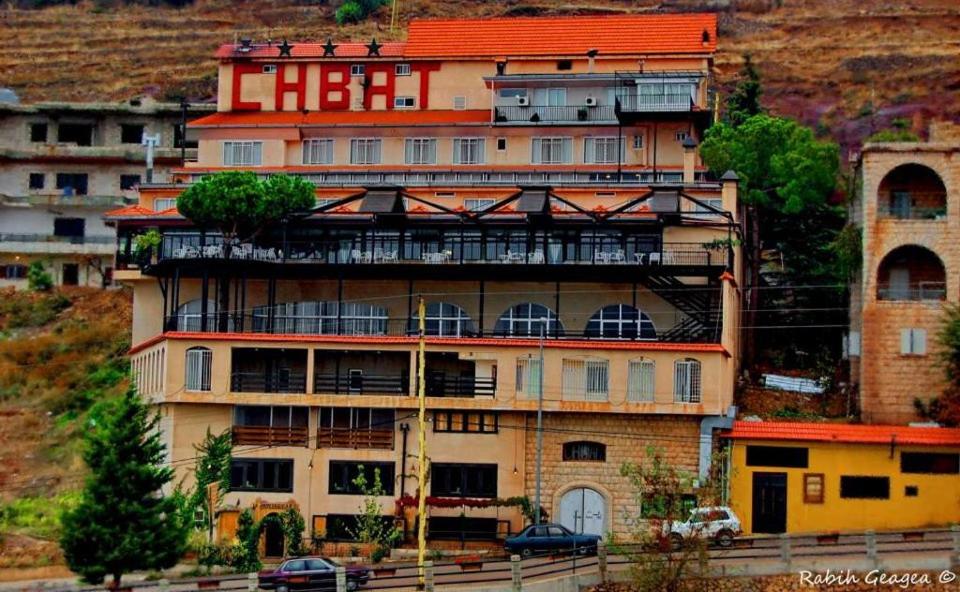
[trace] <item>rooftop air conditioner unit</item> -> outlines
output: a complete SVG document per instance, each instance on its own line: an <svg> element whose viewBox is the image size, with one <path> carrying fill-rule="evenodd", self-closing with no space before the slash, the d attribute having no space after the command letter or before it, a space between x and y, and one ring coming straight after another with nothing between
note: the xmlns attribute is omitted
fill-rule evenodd
<svg viewBox="0 0 960 592"><path fill-rule="evenodd" d="M597 101L596 97L595 97L589 96L591 97L586 97L585 101L585 105L588 107L596 107L597 105Z"/></svg>
<svg viewBox="0 0 960 592"><path fill-rule="evenodd" d="M517 105L522 107L529 106L530 102L530 101L529 97L525 96L518 96L517 99Z"/></svg>

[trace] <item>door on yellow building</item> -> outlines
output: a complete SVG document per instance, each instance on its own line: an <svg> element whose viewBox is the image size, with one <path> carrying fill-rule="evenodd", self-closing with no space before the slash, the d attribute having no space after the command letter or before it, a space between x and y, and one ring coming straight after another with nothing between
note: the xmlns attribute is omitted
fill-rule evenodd
<svg viewBox="0 0 960 592"><path fill-rule="evenodd" d="M751 532L756 533L782 533L786 531L787 497L787 473L755 472L753 476L752 487L752 525Z"/></svg>
<svg viewBox="0 0 960 592"><path fill-rule="evenodd" d="M559 523L575 533L603 535L605 531L605 503L602 495L593 489L587 488L575 488L565 493L560 501Z"/></svg>

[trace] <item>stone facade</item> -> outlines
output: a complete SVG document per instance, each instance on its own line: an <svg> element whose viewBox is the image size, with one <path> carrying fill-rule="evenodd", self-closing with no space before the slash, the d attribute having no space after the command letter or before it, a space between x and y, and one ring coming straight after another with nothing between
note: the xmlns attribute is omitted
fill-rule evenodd
<svg viewBox="0 0 960 592"><path fill-rule="evenodd" d="M942 392L944 377L938 359L937 333L942 321L944 303L956 303L960 294L960 211L957 192L960 187L960 144L956 140L920 143L869 144L864 148L859 167L861 188L852 209L852 219L862 230L863 267L851 290L851 368L854 382L859 382L863 419L878 423L904 423L921 419L915 411L914 400L926 401ZM950 139L949 130L940 125L934 139Z"/></svg>
<svg viewBox="0 0 960 592"><path fill-rule="evenodd" d="M696 474L699 455L699 418L674 416L648 416L640 417L618 414L557 414L545 413L543 421L542 506L551 521L559 521L557 515L560 499L571 489L583 487L595 490L604 498L606 529L620 535L630 534L630 518L640 513L635 494L628 480L619 473L624 462L645 463L649 447L662 450L669 464L691 474ZM531 500L535 498L536 434L536 415L530 412L526 418L525 464L527 468L525 490ZM597 442L606 445L606 461L563 461L563 444L577 441Z"/></svg>

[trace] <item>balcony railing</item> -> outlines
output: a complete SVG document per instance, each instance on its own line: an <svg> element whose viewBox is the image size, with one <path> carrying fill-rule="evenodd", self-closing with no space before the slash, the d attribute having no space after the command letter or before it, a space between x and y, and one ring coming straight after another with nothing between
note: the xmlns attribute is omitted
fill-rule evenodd
<svg viewBox="0 0 960 592"><path fill-rule="evenodd" d="M114 244L117 240L112 236L62 236L36 233L30 234L4 233L0 233L0 242L41 243L49 243L72 244L80 245L87 244Z"/></svg>
<svg viewBox="0 0 960 592"><path fill-rule="evenodd" d="M382 449L392 449L394 445L394 430L386 429L330 428L319 428L317 434L317 448Z"/></svg>
<svg viewBox="0 0 960 592"><path fill-rule="evenodd" d="M944 300L946 296L946 282L918 282L905 285L893 286L889 284L879 284L877 290L877 300L890 301L935 301Z"/></svg>
<svg viewBox="0 0 960 592"><path fill-rule="evenodd" d="M428 376L426 380L426 395L436 397L459 397L494 396L496 389L496 381L492 378L448 376Z"/></svg>
<svg viewBox="0 0 960 592"><path fill-rule="evenodd" d="M613 106L495 106L494 111L494 122L515 124L562 123L617 123L616 113Z"/></svg>
<svg viewBox="0 0 960 592"><path fill-rule="evenodd" d="M617 101L620 111L632 113L675 112L682 112L691 111L695 105L694 101L690 93L642 94L618 93Z"/></svg>
<svg viewBox="0 0 960 592"><path fill-rule="evenodd" d="M265 393L306 393L306 374L302 372L292 372L282 376L266 374L262 372L233 372L231 376L231 391L236 392Z"/></svg>
<svg viewBox="0 0 960 592"><path fill-rule="evenodd" d="M302 427L238 426L232 426L232 436L234 445L267 446L309 446L309 431L306 426Z"/></svg>
<svg viewBox="0 0 960 592"><path fill-rule="evenodd" d="M383 375L365 374L361 376L355 375L343 375L320 373L315 376L314 385L314 392L318 394L392 395L407 395L409 391L409 378L403 374Z"/></svg>
<svg viewBox="0 0 960 592"><path fill-rule="evenodd" d="M882 219L917 220L945 220L947 213L946 205L938 206L897 206L885 203L881 203L878 208L878 217Z"/></svg>

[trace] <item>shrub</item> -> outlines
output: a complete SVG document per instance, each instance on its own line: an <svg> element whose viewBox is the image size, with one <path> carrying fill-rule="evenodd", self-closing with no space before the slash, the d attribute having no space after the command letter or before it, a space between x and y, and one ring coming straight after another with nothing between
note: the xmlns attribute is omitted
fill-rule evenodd
<svg viewBox="0 0 960 592"><path fill-rule="evenodd" d="M28 286L31 291L50 291L53 286L53 281L52 277L46 270L42 261L37 260L31 263L27 272Z"/></svg>
<svg viewBox="0 0 960 592"><path fill-rule="evenodd" d="M366 16L360 4L353 0L349 0L337 8L335 14L335 18L338 25L354 24L362 21Z"/></svg>

